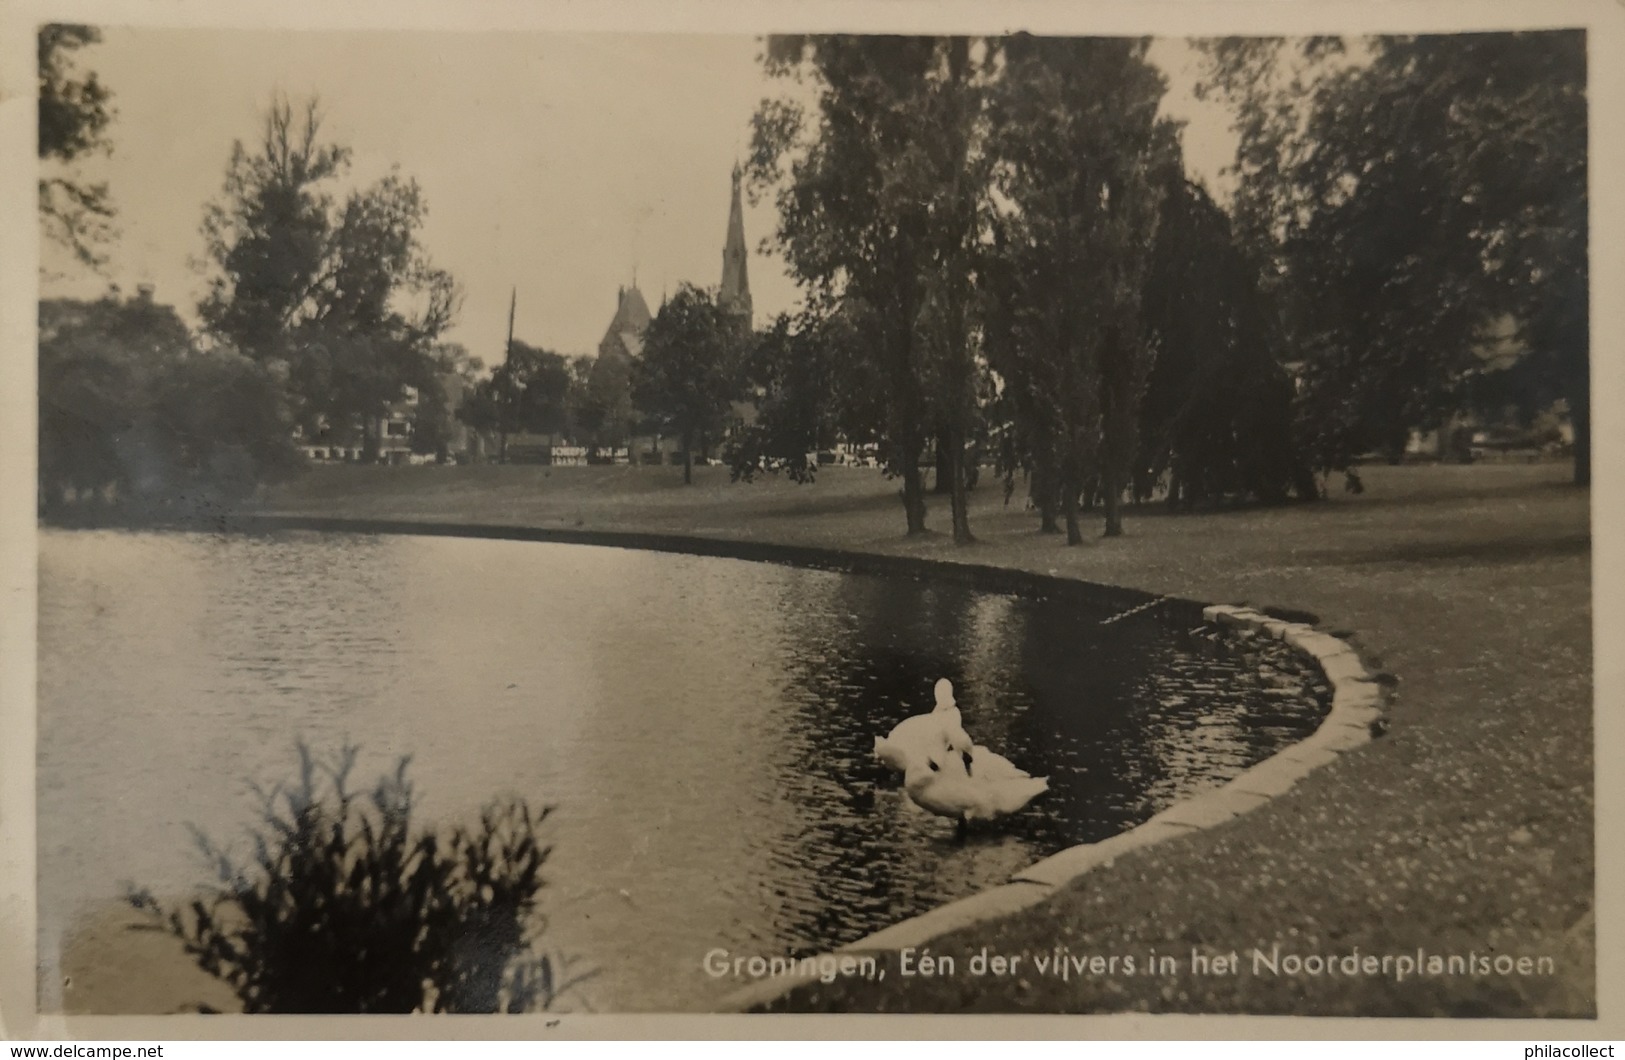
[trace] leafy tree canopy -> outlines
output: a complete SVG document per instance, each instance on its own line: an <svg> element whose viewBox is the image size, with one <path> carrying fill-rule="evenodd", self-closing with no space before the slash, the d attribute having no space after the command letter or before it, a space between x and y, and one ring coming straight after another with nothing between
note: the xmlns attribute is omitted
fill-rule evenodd
<svg viewBox="0 0 1625 1060"><path fill-rule="evenodd" d="M734 478L749 481L761 473L783 472L795 482L811 482L816 474L816 464L808 455L842 440L854 444L872 444L880 429L884 410L874 364L864 357L857 329L843 314L824 318L805 313L797 317L781 315L753 338L742 366L742 391L753 406L754 420L739 430L726 454Z"/></svg>
<svg viewBox="0 0 1625 1060"><path fill-rule="evenodd" d="M757 185L779 183L777 244L818 315L842 314L858 328L884 383L883 449L890 470L901 477L909 533L925 531L925 513L920 458L928 439L939 431L964 438L975 394L970 258L984 201L982 98L996 55L986 42L963 37L789 36L770 38L763 61L773 75L808 78L817 90L816 114L786 100L765 102L755 117L751 171ZM955 538L970 539L960 478L955 475Z"/></svg>
<svg viewBox="0 0 1625 1060"><path fill-rule="evenodd" d="M1290 347L1301 361L1305 393L1300 418L1321 467L1340 467L1368 448L1398 448L1410 429L1438 426L1467 399L1463 385L1482 369L1482 352L1498 321L1511 317L1528 348L1532 375L1568 395L1576 426L1576 480L1589 479L1589 389L1585 57L1583 33L1563 31L1370 38L1348 42L1319 39L1208 42L1208 86L1238 103L1241 140L1237 217L1273 267L1264 274L1281 292L1282 323ZM1265 75L1288 66L1301 74L1290 81Z"/></svg>
<svg viewBox="0 0 1625 1060"><path fill-rule="evenodd" d="M300 463L290 437L291 423L280 380L269 369L227 349L200 351L173 308L155 303L145 293L128 301L112 296L93 302L51 300L40 305L40 487L42 503L49 512L69 500L90 496L127 505L196 509L198 505L236 500L252 492L261 482L291 473Z"/></svg>
<svg viewBox="0 0 1625 1060"><path fill-rule="evenodd" d="M335 184L347 170L349 149L321 140L319 106L312 100L298 114L287 99L277 99L269 109L257 146L234 145L222 197L207 208L203 228L212 277L199 311L211 336L262 363L283 363L302 422L340 424L381 415L411 387L424 389L434 382L434 343L454 320L461 296L451 276L431 263L418 238L428 207L416 182L396 172L337 201Z"/></svg>
<svg viewBox="0 0 1625 1060"><path fill-rule="evenodd" d="M661 432L680 438L684 451L684 480L691 483L691 456L695 445L720 439L731 401L738 396L739 362L746 337L709 292L685 283L660 309L645 332L642 355L632 364L632 393L634 403Z"/></svg>
<svg viewBox="0 0 1625 1060"><path fill-rule="evenodd" d="M1180 166L1175 128L1157 116L1166 81L1146 59L1146 40L1094 38L1039 38L1022 35L1004 41L1006 67L991 96L1001 210L995 224L987 289L992 300L988 357L1009 391L1011 409L1025 423L1019 438L1040 481L1040 504L1050 525L1058 498L1072 544L1081 540L1074 504L1097 480L1107 501L1107 534L1121 532L1114 503L1132 469L1137 443L1139 405L1153 356L1140 324L1142 292L1165 187L1153 174Z"/></svg>
<svg viewBox="0 0 1625 1060"><path fill-rule="evenodd" d="M48 24L39 29L37 44L39 87L38 126L38 153L44 171L38 181L40 217L47 237L68 248L81 262L96 268L106 261L101 248L113 235L111 222L115 213L107 184L84 181L71 175L69 166L88 155L112 150L106 131L114 116L110 92L93 71L80 73L77 53L101 40L99 31L86 25Z"/></svg>

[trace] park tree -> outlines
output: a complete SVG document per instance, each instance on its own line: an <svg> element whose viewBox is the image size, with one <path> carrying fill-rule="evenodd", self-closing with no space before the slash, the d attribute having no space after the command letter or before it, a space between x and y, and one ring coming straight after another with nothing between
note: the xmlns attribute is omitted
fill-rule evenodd
<svg viewBox="0 0 1625 1060"><path fill-rule="evenodd" d="M442 464L449 459L459 420L458 415L465 396L477 385L482 363L476 358L471 357L465 347L457 343L442 342L435 345L432 353L435 371L434 384L419 391L413 414L411 448L414 453L433 457Z"/></svg>
<svg viewBox="0 0 1625 1060"><path fill-rule="evenodd" d="M1268 292L1283 281L1287 268L1282 251L1286 233L1313 208L1311 192L1291 176L1314 150L1306 132L1321 81L1360 62L1359 50L1340 37L1320 36L1290 40L1277 37L1232 37L1195 40L1204 71L1193 88L1198 99L1225 101L1232 114L1232 130L1237 136L1237 153L1227 172L1236 179L1229 207L1234 237L1243 252L1260 260L1260 282Z"/></svg>
<svg viewBox="0 0 1625 1060"><path fill-rule="evenodd" d="M170 307L157 305L144 297L127 300L112 293L93 302L57 298L39 303L39 482L42 504L49 512L68 498L106 497L118 493L127 494L141 476L139 467L154 450L148 407L159 377L188 355L192 344L188 330Z"/></svg>
<svg viewBox="0 0 1625 1060"><path fill-rule="evenodd" d="M752 338L742 363L740 391L754 405L754 420L736 432L725 454L734 479L750 481L759 474L782 472L795 482L812 482L817 464L808 455L842 440L859 445L872 442L881 426L883 413L878 398L881 393L873 363L864 356L857 329L844 315L821 318L805 312L793 317L784 313Z"/></svg>
<svg viewBox="0 0 1625 1060"><path fill-rule="evenodd" d="M632 361L625 356L601 355L576 368L576 392L575 405L578 425L583 438L590 444L603 447L616 447L624 444L636 425L637 414L632 397Z"/></svg>
<svg viewBox="0 0 1625 1060"><path fill-rule="evenodd" d="M435 385L419 391L417 402L413 411L410 447L414 454L434 457L437 463L444 463L450 458L455 422L455 413L444 385Z"/></svg>
<svg viewBox="0 0 1625 1060"><path fill-rule="evenodd" d="M886 404L883 439L887 468L901 478L908 533L925 532L925 501L920 462L928 439L941 438L958 463L974 410L976 350L972 342L972 255L986 183L979 178L982 102L992 52L982 43L965 38L880 36L784 36L770 39L763 59L770 75L801 78L817 91L812 111L788 100L767 100L755 116L751 174L757 186L779 184L776 242L816 314L845 314L859 329L880 376ZM953 473L955 539L970 540L961 469Z"/></svg>
<svg viewBox="0 0 1625 1060"><path fill-rule="evenodd" d="M334 229L332 182L344 172L350 155L347 148L320 142L320 114L316 100L307 103L300 122L289 99L277 98L264 116L260 142L254 150L240 141L234 142L221 199L207 206L202 230L212 273L200 313L208 332L259 361L291 357L292 332L319 315L312 297L327 267Z"/></svg>
<svg viewBox="0 0 1625 1060"><path fill-rule="evenodd" d="M979 423L979 385L982 379L976 267L985 226L993 157L986 150L986 94L995 66L995 50L987 42L952 36L943 41L941 63L919 99L912 102L922 133L912 145L918 156L908 167L932 222L922 246L926 255L915 340L921 347L936 430L937 488L950 494L953 537L960 545L973 540L968 517L968 488L974 468L968 464L967 448Z"/></svg>
<svg viewBox="0 0 1625 1060"><path fill-rule="evenodd" d="M1095 390L1087 385L1091 365L1059 356L1053 341L1058 306L1038 307L1028 300L1048 279L1046 257L1025 233L1025 226L1007 212L993 219L991 245L981 264L985 352L996 384L987 415L999 426L994 464L1004 481L1006 503L1013 494L1018 473L1028 481L1028 499L1039 514L1041 533L1061 533L1063 442L1066 422L1096 423Z"/></svg>
<svg viewBox="0 0 1625 1060"><path fill-rule="evenodd" d="M559 354L514 339L509 344L505 361L486 378L476 382L464 409L464 420L474 429L498 436L498 461L506 462L508 436L519 433L549 434L570 432L573 418L572 403L576 380L569 359Z"/></svg>
<svg viewBox="0 0 1625 1060"><path fill-rule="evenodd" d="M810 483L816 478L817 462L809 456L834 435L832 401L834 378L831 361L806 325L787 314L781 314L752 338L741 365L740 393L754 404L754 420L735 432L723 454L733 480L753 481L758 475L781 472L796 483Z"/></svg>
<svg viewBox="0 0 1625 1060"><path fill-rule="evenodd" d="M53 23L42 26L37 35L39 93L38 116L38 155L41 165L38 189L40 218L45 235L70 251L80 262L95 267L104 263L103 245L111 238L114 208L107 184L87 181L73 174L72 165L89 155L111 152L107 129L114 116L110 92L93 71L79 71L78 52L101 41L100 31L91 26Z"/></svg>
<svg viewBox="0 0 1625 1060"><path fill-rule="evenodd" d="M51 300L40 304L40 495L48 513L67 499L111 499L127 506L168 507L235 501L265 482L291 473L298 465L280 380L268 369L229 350L200 350L172 307L154 302L145 290L129 300L111 294L97 301Z"/></svg>
<svg viewBox="0 0 1625 1060"><path fill-rule="evenodd" d="M1178 156L1176 130L1157 114L1165 88L1163 76L1146 60L1147 40L1104 38L1042 38L1020 35L1003 41L1004 69L990 101L1001 208L991 243L1001 261L990 266L988 290L1001 304L991 308L990 358L1024 424L1025 444L1042 492L1039 503L1048 526L1056 493L1070 544L1082 542L1076 504L1086 492L1104 495L1107 536L1121 533L1119 497L1131 477L1138 447L1139 409L1153 355L1141 322L1141 298L1164 190L1152 176Z"/></svg>
<svg viewBox="0 0 1625 1060"><path fill-rule="evenodd" d="M567 433L571 425L571 392L574 379L568 357L516 340L510 346L506 362L493 372L492 376L502 409L504 431L551 435Z"/></svg>
<svg viewBox="0 0 1625 1060"><path fill-rule="evenodd" d="M211 349L183 359L159 378L152 397L151 420L171 474L169 482L160 484L163 502L184 504L193 497L207 504L230 504L250 496L262 483L279 481L298 471L304 460L291 441L291 416L281 382L274 369L229 349Z"/></svg>
<svg viewBox="0 0 1625 1060"><path fill-rule="evenodd" d="M211 274L208 291L199 308L207 332L218 342L285 373L298 420L308 426L361 424L367 448L376 447L371 425L412 387L423 391L435 382L434 343L453 321L461 297L450 275L432 265L418 238L428 207L416 182L396 172L339 200L337 185L347 170L349 149L322 141L320 111L314 100L298 111L281 97L266 112L260 140L253 148L235 143L221 198L207 208L203 229Z"/></svg>
<svg viewBox="0 0 1625 1060"><path fill-rule="evenodd" d="M1434 93L1448 93L1451 101L1440 106L1467 127L1450 138L1452 170L1480 219L1476 234L1495 293L1494 302L1511 314L1527 352L1522 365L1531 387L1562 396L1572 417L1575 439L1574 482L1589 485L1591 471L1588 212L1587 55L1584 33L1569 31L1507 35L1481 34L1447 48L1425 37L1413 46L1425 75L1436 72L1444 84L1428 84Z"/></svg>
<svg viewBox="0 0 1625 1060"><path fill-rule="evenodd" d="M597 445L596 432L600 424L592 421L594 410L590 397L591 378L595 359L590 355L578 354L568 358L567 368L569 379L567 395L567 406L568 434L572 441L581 445Z"/></svg>
<svg viewBox="0 0 1625 1060"><path fill-rule="evenodd" d="M1274 502L1296 490L1305 500L1319 496L1315 480L1299 451L1293 428L1294 384L1279 360L1270 302L1258 284L1258 270L1233 237L1230 218L1203 187L1188 180L1180 166L1167 166L1159 176L1164 185L1161 214L1142 297L1142 315L1149 342L1158 350L1141 408L1141 437L1134 492L1137 499L1149 499L1154 481L1166 480L1170 506L1187 509L1202 501L1250 497Z"/></svg>
<svg viewBox="0 0 1625 1060"><path fill-rule="evenodd" d="M692 484L692 454L697 444L719 441L732 400L738 396L739 363L747 337L739 332L738 324L720 307L710 293L685 283L661 308L647 327L641 356L632 362L632 394L634 404L659 432L677 437L683 449L684 484Z"/></svg>
<svg viewBox="0 0 1625 1060"><path fill-rule="evenodd" d="M1511 318L1528 349L1530 376L1567 395L1576 427L1576 482L1589 481L1589 382L1585 58L1584 36L1574 31L1365 38L1208 41L1207 89L1229 97L1240 114L1238 219L1267 254L1266 280L1279 288L1286 341L1303 364L1301 420L1321 468L1340 468L1372 447L1396 451L1411 429L1438 426L1464 400L1463 383L1479 372L1483 348L1501 320ZM1298 72L1287 79L1270 73L1288 68Z"/></svg>
<svg viewBox="0 0 1625 1060"><path fill-rule="evenodd" d="M472 385L465 389L462 402L454 412L455 417L468 428L482 438L497 437L497 457L499 461L505 459L506 437L502 429L502 417L498 397L489 377L474 380Z"/></svg>

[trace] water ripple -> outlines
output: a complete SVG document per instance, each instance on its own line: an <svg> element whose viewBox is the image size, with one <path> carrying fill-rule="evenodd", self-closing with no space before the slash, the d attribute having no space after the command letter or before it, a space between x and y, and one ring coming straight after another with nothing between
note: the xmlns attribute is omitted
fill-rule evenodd
<svg viewBox="0 0 1625 1060"><path fill-rule="evenodd" d="M182 825L190 821L225 839L251 821L246 782L288 778L296 737L326 748L352 738L364 745L364 781L408 752L428 820L465 820L499 792L556 805L546 907L550 943L601 968L592 1000L600 1010L704 1008L732 984L704 978L699 961L711 947L767 956L819 952L992 884L1061 847L1111 836L1185 796L1220 783L1314 727L1315 673L1276 645L1212 642L1157 623L1155 611L1101 628L1069 602L975 592L959 586L611 549L492 541L281 534L259 537L44 532L41 557L39 822L41 936L64 933L80 910L113 897L124 878L176 895L203 878ZM968 731L1037 775L1049 775L1052 790L1017 817L959 842L951 824L919 810L872 756L872 738L932 703L931 685L941 675L954 679Z"/></svg>

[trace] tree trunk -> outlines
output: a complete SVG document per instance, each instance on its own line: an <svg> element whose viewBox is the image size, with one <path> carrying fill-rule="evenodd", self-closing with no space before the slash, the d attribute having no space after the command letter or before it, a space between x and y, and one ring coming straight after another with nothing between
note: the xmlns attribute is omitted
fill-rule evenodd
<svg viewBox="0 0 1625 1060"><path fill-rule="evenodd" d="M951 495L956 487L955 480L957 463L950 438L950 432L945 430L938 433L935 440L935 457L934 461L935 471L932 492L937 495Z"/></svg>
<svg viewBox="0 0 1625 1060"><path fill-rule="evenodd" d="M963 545L972 543L974 539L970 529L968 517L968 489L964 465L965 455L964 448L957 437L950 437L949 478L951 493L953 536L956 544Z"/></svg>
<svg viewBox="0 0 1625 1060"><path fill-rule="evenodd" d="M1061 506L1066 526L1067 542L1068 546L1075 546L1084 542L1079 523L1077 503L1080 491L1079 484L1074 476L1063 475L1061 485Z"/></svg>
<svg viewBox="0 0 1625 1060"><path fill-rule="evenodd" d="M1154 489L1154 476L1143 464L1133 472L1132 478L1133 486L1132 497L1135 504L1142 504L1152 500Z"/></svg>
<svg viewBox="0 0 1625 1060"><path fill-rule="evenodd" d="M907 534L912 536L926 533L924 487L923 479L918 462L920 452L916 449L911 452L905 453L902 470L903 494L907 524Z"/></svg>
<svg viewBox="0 0 1625 1060"><path fill-rule="evenodd" d="M891 468L902 480L903 486L902 492L908 535L912 536L925 533L925 486L919 464L923 444L917 441L912 443L892 443Z"/></svg>
<svg viewBox="0 0 1625 1060"><path fill-rule="evenodd" d="M683 451L684 485L692 485L692 455L691 432L684 431L681 437Z"/></svg>
<svg viewBox="0 0 1625 1060"><path fill-rule="evenodd" d="M1302 501L1320 500L1320 495L1313 470L1303 458L1297 458L1293 466L1293 490L1298 499Z"/></svg>
<svg viewBox="0 0 1625 1060"><path fill-rule="evenodd" d="M507 464L507 443L508 437L506 429L499 430L498 464Z"/></svg>
<svg viewBox="0 0 1625 1060"><path fill-rule="evenodd" d="M1041 464L1034 469L1031 494L1040 514L1040 533L1057 534L1062 531L1057 521L1059 513L1058 494L1056 487L1056 474L1054 469Z"/></svg>
<svg viewBox="0 0 1625 1060"><path fill-rule="evenodd" d="M1103 477L1103 501L1105 516L1104 537L1114 537L1123 535L1120 505L1121 486L1114 471L1107 471Z"/></svg>

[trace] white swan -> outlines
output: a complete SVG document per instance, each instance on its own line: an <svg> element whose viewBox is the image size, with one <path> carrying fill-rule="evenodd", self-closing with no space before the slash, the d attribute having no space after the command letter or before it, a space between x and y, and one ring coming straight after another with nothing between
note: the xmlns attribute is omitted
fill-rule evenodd
<svg viewBox="0 0 1625 1060"><path fill-rule="evenodd" d="M935 706L932 712L909 717L895 726L887 736L875 738L874 753L882 763L897 771L906 773L913 764L940 752L951 751L975 756L976 746L963 728L961 714L956 704L951 681L943 677L935 685Z"/></svg>
<svg viewBox="0 0 1625 1060"><path fill-rule="evenodd" d="M922 808L934 814L956 820L962 826L1014 813L1048 788L1047 778L1035 778L1018 769L1006 759L988 752L989 757L984 763L985 771L978 771L973 764L969 770L961 754L939 753L912 762L905 774L904 787L910 799Z"/></svg>
<svg viewBox="0 0 1625 1060"><path fill-rule="evenodd" d="M964 763L966 771L972 778L995 780L1030 778L1030 773L1017 767L1007 758L992 751L984 745L976 744L972 750L970 760Z"/></svg>

